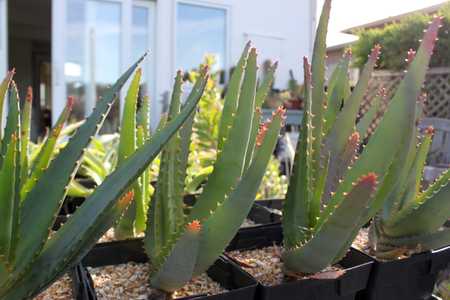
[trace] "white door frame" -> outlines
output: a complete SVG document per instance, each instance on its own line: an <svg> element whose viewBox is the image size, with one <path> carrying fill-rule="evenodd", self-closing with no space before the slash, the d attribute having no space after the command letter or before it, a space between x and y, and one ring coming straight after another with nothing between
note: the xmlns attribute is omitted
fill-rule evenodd
<svg viewBox="0 0 450 300"><path fill-rule="evenodd" d="M224 1L210 0L176 0L175 3L173 17L173 22L174 26L172 31L173 41L172 64L173 76L175 76L176 70L176 50L177 32L176 32L178 20L177 18L178 14L178 4L184 4L201 7L208 8L224 10L225 12L225 49L224 66L225 80L228 81L228 70L232 67L231 60L231 19L232 9L231 5L223 2ZM200 60L198 63L202 63Z"/></svg>
<svg viewBox="0 0 450 300"><path fill-rule="evenodd" d="M65 100L66 96L66 88L64 71L65 63L65 52L66 44L64 38L66 35L66 1L61 0L57 1L52 1L52 19L51 23L52 37L51 45L52 55L51 59L52 87L52 106L51 110L52 116L52 121L53 125L63 110L66 102Z"/></svg>

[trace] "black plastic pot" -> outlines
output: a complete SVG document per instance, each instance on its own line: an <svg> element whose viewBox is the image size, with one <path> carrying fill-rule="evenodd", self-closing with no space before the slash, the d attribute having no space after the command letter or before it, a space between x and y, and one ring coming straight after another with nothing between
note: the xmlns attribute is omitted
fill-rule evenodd
<svg viewBox="0 0 450 300"><path fill-rule="evenodd" d="M352 300L356 298L356 294L366 288L372 266L372 262L369 258L355 250L351 249L346 256L339 264L345 269L345 273L337 279L307 279L290 281L274 286L269 286L259 283L257 293L256 299L267 300L283 299L284 300L296 299L315 300ZM238 236L234 245L230 245L229 250L248 250L260 248L282 243L282 231L281 226L274 225L258 229L264 232L269 237L265 240L259 239L256 240L249 235L243 236ZM261 232L258 236L264 236Z"/></svg>
<svg viewBox="0 0 450 300"><path fill-rule="evenodd" d="M72 283L72 294L75 300L97 300L92 279L89 273L85 267L81 264L79 264L69 273Z"/></svg>
<svg viewBox="0 0 450 300"><path fill-rule="evenodd" d="M259 204L259 201L255 201L249 213L248 218L257 224L260 225L278 224L281 223L281 215L272 211L266 207Z"/></svg>
<svg viewBox="0 0 450 300"><path fill-rule="evenodd" d="M405 259L384 262L373 259L374 263L367 290L358 294L358 300L396 300L400 299L417 300L423 300L432 299L432 294L438 273L445 268L450 262L450 246L433 251L417 254Z"/></svg>
<svg viewBox="0 0 450 300"><path fill-rule="evenodd" d="M256 291L257 284L247 273L242 270L226 257L220 257L207 271L208 276L230 291L222 294L209 296L205 295L199 295L182 298L179 298L183 300L191 299L206 300L226 300L230 299L241 300L248 300L253 299ZM148 261L147 257L143 249L142 239L132 239L134 240L120 241L107 243L97 246L87 254L83 261L84 266L96 267L126 263L131 262L144 263Z"/></svg>

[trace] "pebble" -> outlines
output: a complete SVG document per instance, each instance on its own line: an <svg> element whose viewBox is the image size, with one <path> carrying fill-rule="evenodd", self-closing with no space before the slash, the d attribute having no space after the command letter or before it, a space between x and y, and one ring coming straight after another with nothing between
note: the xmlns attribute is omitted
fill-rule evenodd
<svg viewBox="0 0 450 300"><path fill-rule="evenodd" d="M34 300L68 300L73 299L72 291L71 280L68 275L64 275L61 279L59 279L50 286L44 291L34 298Z"/></svg>

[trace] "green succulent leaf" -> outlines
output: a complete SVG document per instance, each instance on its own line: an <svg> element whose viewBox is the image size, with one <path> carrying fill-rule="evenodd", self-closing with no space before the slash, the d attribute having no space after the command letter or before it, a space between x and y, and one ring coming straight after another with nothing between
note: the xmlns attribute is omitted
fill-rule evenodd
<svg viewBox="0 0 450 300"><path fill-rule="evenodd" d="M27 239L22 239L17 248L17 270L23 271L29 265L32 260L42 249L48 237L49 231L53 224L56 217L56 212L59 210L67 190L68 185L80 163L80 159L92 136L98 133L101 124L105 119L120 89L125 83L137 66L141 59L134 65L110 88L99 102L90 116L72 137L66 147L64 147L56 158L52 160L49 166L32 189L27 195L23 201L20 220L20 236L27 236Z"/></svg>
<svg viewBox="0 0 450 300"><path fill-rule="evenodd" d="M124 197L120 197L127 191L130 184L136 181L139 176L146 170L148 165L157 155L162 148L190 115L196 106L206 83L207 75L200 85L191 92L197 96L190 99L177 117L171 121L149 141L144 146L140 148L125 161L113 172L105 180L62 227L56 233L46 244L42 252L36 257L30 270L23 274L15 272L7 284L0 287L0 297L7 299L21 299L32 296L51 282L56 276L61 275L63 271L79 262L87 252L113 223L115 218L121 215L131 202L133 193L127 193ZM26 290L17 287L28 286ZM43 270L51 270L47 273L41 272ZM85 124L89 125L90 119ZM125 75L130 76L129 71Z"/></svg>
<svg viewBox="0 0 450 300"><path fill-rule="evenodd" d="M317 273L333 263L336 259L337 250L354 238L354 228L358 226L365 214L376 187L376 175L370 174L361 178L353 187L350 193L344 195L345 199L339 206L335 207L333 213L327 218L325 223L316 231L310 240L303 244L295 247L288 247L283 254L283 261L286 267L291 271L299 273Z"/></svg>
<svg viewBox="0 0 450 300"><path fill-rule="evenodd" d="M224 144L228 137L231 126L232 127L234 120L233 115L237 112L240 97L241 85L243 79L250 47L252 43L248 42L245 47L241 56L231 76L226 95L225 94L224 105L222 115L219 126L218 150L222 149Z"/></svg>
<svg viewBox="0 0 450 300"><path fill-rule="evenodd" d="M68 119L72 109L73 105L73 99L69 99L67 104L63 111L59 117L55 125L52 129L42 148L34 161L29 175L24 182L21 188L20 197L23 202L27 195L32 189L39 180L44 172L48 167L55 154L57 147L57 142L60 135L62 129L65 123Z"/></svg>
<svg viewBox="0 0 450 300"><path fill-rule="evenodd" d="M227 140L219 154L214 166L214 171L209 177L203 191L198 200L198 204L193 209L190 215L190 220L197 219L201 221L209 216L211 212L215 210L218 204L223 202L227 196L235 186L237 181L241 177L244 170L246 153L247 152L255 109L256 79L257 67L257 58L256 49L252 48L250 51L245 70L245 74L242 86L242 90L239 96L239 104L234 119L233 125L230 130Z"/></svg>
<svg viewBox="0 0 450 300"><path fill-rule="evenodd" d="M265 124L260 131L259 136L257 137L255 158L240 180L236 187L227 199L221 204L215 210L202 224L202 229L201 240L195 268L194 272L194 276L199 275L207 270L224 250L237 232L247 216L251 208L268 163L275 147L284 118L284 110L280 109L275 113L270 124ZM200 203L201 196L197 202Z"/></svg>
<svg viewBox="0 0 450 300"><path fill-rule="evenodd" d="M312 144L311 101L312 103L311 92L312 88L311 83L311 70L307 58L304 58L305 90L305 111L303 116L301 129L294 160L294 164L283 209L283 220L284 244L289 247L292 247L300 242L305 240L308 235L308 231L311 226L310 213L310 206L311 201L321 201L313 198L312 183Z"/></svg>

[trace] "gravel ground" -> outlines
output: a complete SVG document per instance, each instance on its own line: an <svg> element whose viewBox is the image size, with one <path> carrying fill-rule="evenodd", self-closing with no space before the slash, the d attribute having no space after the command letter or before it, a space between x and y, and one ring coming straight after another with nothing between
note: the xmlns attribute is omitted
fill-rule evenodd
<svg viewBox="0 0 450 300"><path fill-rule="evenodd" d="M147 299L154 291L147 285L148 281L149 264L128 263L119 265L94 268L89 269L92 276L97 294L99 300L140 300ZM205 274L204 274L190 281L187 285L174 293L173 297L178 298L200 294L205 294L212 295L225 292L227 291L214 281Z"/></svg>
<svg viewBox="0 0 450 300"><path fill-rule="evenodd" d="M72 293L71 280L68 275L64 275L61 279L58 280L54 283L48 288L40 294L33 299L35 300L66 300L73 299Z"/></svg>
<svg viewBox="0 0 450 300"><path fill-rule="evenodd" d="M227 252L228 255L238 261L239 265L259 281L265 285L270 286L276 285L290 280L315 278L317 279L336 278L342 275L344 272L340 267L329 267L322 272L314 275L290 274L288 275L296 277L286 277L283 271L283 263L280 258L281 256L282 248L279 246L274 245L274 246L258 249L246 251L237 251Z"/></svg>

